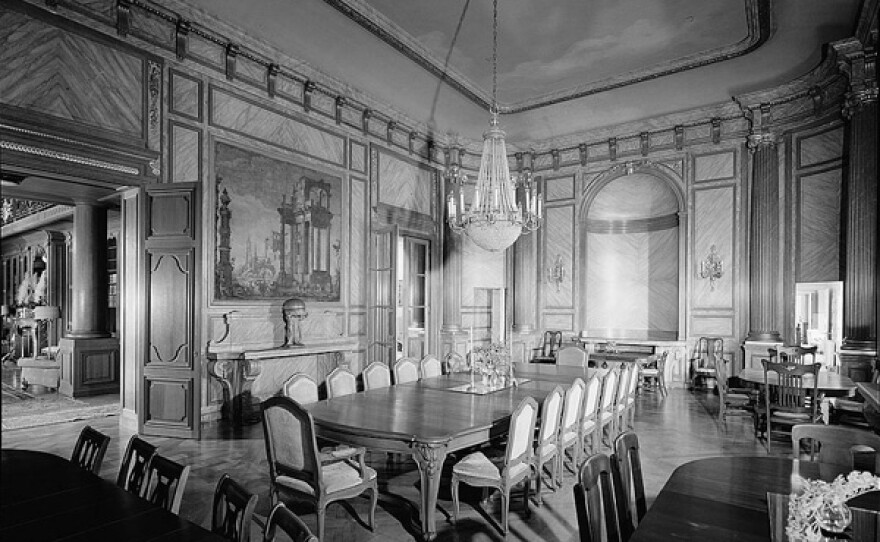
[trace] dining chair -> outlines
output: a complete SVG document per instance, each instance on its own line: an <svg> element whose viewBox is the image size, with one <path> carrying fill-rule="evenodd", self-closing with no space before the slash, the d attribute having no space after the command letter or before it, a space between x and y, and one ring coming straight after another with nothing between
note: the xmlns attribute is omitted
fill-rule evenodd
<svg viewBox="0 0 880 542"><path fill-rule="evenodd" d="M415 358L403 357L396 361L393 367L394 384L400 384L410 382L416 382L419 378L419 370Z"/></svg>
<svg viewBox="0 0 880 542"><path fill-rule="evenodd" d="M556 364L562 366L570 366L581 367L585 369L588 367L589 359L589 353L583 348L579 346L571 345L560 348L556 353Z"/></svg>
<svg viewBox="0 0 880 542"><path fill-rule="evenodd" d="M695 390L698 379L702 379L705 386L705 381L711 378L716 378L716 366L723 358L723 339L718 337L700 337L696 345L691 359L690 376L690 388Z"/></svg>
<svg viewBox="0 0 880 542"><path fill-rule="evenodd" d="M341 367L337 367L327 375L326 382L327 386L328 398L330 399L347 395L353 394L357 392L357 380L354 374L347 370Z"/></svg>
<svg viewBox="0 0 880 542"><path fill-rule="evenodd" d="M645 385L650 384L660 390L661 395L665 397L668 393L665 381L665 368L668 355L667 350L655 358L655 361L651 362L641 369L641 378Z"/></svg>
<svg viewBox="0 0 880 542"><path fill-rule="evenodd" d="M319 400L318 385L310 376L302 373L297 373L288 378L282 386L281 390L281 394L296 401L301 404L315 403Z"/></svg>
<svg viewBox="0 0 880 542"><path fill-rule="evenodd" d="M599 376L595 375L586 380L582 412L580 416L579 439L582 453L587 457L599 451L600 444L599 441L600 436L598 430L599 425L598 420L599 403L601 396L601 390L602 380ZM590 444L586 445L589 439Z"/></svg>
<svg viewBox="0 0 880 542"><path fill-rule="evenodd" d="M319 542L319 540L296 514L287 508L284 503L277 503L272 509L267 519L263 538L263 542L275 542L276 530L279 530L289 537L292 542Z"/></svg>
<svg viewBox="0 0 880 542"><path fill-rule="evenodd" d="M724 360L716 366L717 379L719 396L719 419L722 423L726 422L727 416L736 415L754 417L755 413L754 407L755 401L755 396L742 389L731 389L729 385L729 377L727 373L727 362Z"/></svg>
<svg viewBox="0 0 880 542"><path fill-rule="evenodd" d="M544 466L552 460L552 468L549 486L555 491L559 481L559 435L564 393L562 386L556 386L544 399L541 405L540 418L540 424L535 445L536 499L538 506L542 506L542 482Z"/></svg>
<svg viewBox="0 0 880 542"><path fill-rule="evenodd" d="M314 421L310 413L295 402L285 397L271 397L261 404L263 430L270 477L270 495L272 504L288 501L309 503L316 507L318 527L318 538L324 541L326 507L333 502L354 498L370 490L369 526L372 532L375 526L375 512L378 496L377 476L376 471L365 465L365 449L352 447L320 452L316 441Z"/></svg>
<svg viewBox="0 0 880 542"><path fill-rule="evenodd" d="M108 447L110 441L110 437L102 433L87 425L82 430L75 444L71 458L71 462L92 473L99 475L105 453Z"/></svg>
<svg viewBox="0 0 880 542"><path fill-rule="evenodd" d="M619 377L619 368L612 368L605 374L602 385L602 392L598 416L599 427L597 429L600 441L596 443L597 449L601 447L601 442L603 439L605 430L608 429L608 437L607 442L610 449L615 434L615 429L614 422L616 418L615 405L615 401Z"/></svg>
<svg viewBox="0 0 880 542"><path fill-rule="evenodd" d="M498 461L498 465L481 452L472 452L454 465L452 471L451 490L453 501L453 518L456 522L460 512L459 493L459 484L463 482L472 486L498 489L501 495L501 532L506 536L508 529L508 518L510 494L511 489L521 482L525 482L524 508L528 514L530 485L533 463L533 444L538 406L534 398L525 397L510 416L507 445L504 454Z"/></svg>
<svg viewBox="0 0 880 542"><path fill-rule="evenodd" d="M624 428L625 418L627 403L627 398L629 387L629 382L632 375L632 371L636 364L633 362L626 362L622 364L615 399L615 436L623 432Z"/></svg>
<svg viewBox="0 0 880 542"><path fill-rule="evenodd" d="M580 542L624 542L629 539L632 530L623 507L624 500L619 473L608 455L599 453L591 456L581 465L578 476L578 481L573 487L578 524Z"/></svg>
<svg viewBox="0 0 880 542"><path fill-rule="evenodd" d="M249 542L251 538L251 524L258 499L257 495L248 491L225 472L219 480L214 493L211 524L211 532L218 534L232 542Z"/></svg>
<svg viewBox="0 0 880 542"><path fill-rule="evenodd" d="M374 361L367 366L363 372L364 390L373 390L391 386L391 375L387 364L378 361Z"/></svg>
<svg viewBox="0 0 880 542"><path fill-rule="evenodd" d="M840 465L853 469L864 470L863 466L870 464L873 474L880 474L880 437L871 431L850 427L820 424L802 424L794 425L791 430L792 452L794 458L801 458L801 440L806 439L811 439L809 461L816 461L816 444L819 445L818 461ZM866 456L873 456L866 462Z"/></svg>
<svg viewBox="0 0 880 542"><path fill-rule="evenodd" d="M156 453L150 460L147 467L147 472L141 495L144 499L175 514L179 513L180 504L190 471L190 466L180 464Z"/></svg>
<svg viewBox="0 0 880 542"><path fill-rule="evenodd" d="M801 364L793 362L771 362L763 358L761 361L764 369L764 390L765 404L762 413L766 420L768 453L770 452L773 433L787 433L773 430L773 424L781 425L790 428L796 424L817 422L817 404L819 400L817 389L820 364ZM776 384L771 387L770 374L776 374ZM811 375L812 384L806 387L804 378Z"/></svg>
<svg viewBox="0 0 880 542"><path fill-rule="evenodd" d="M136 495L141 495L148 465L153 456L156 454L157 447L149 443L142 439L137 435L133 435L129 440L121 462L117 479L117 486Z"/></svg>
<svg viewBox="0 0 880 542"><path fill-rule="evenodd" d="M816 354L818 350L817 346L806 347L798 346L781 346L776 348L769 348L768 351L771 361L779 362L784 361L789 361L797 363L806 363L806 356L811 356L811 363L816 363Z"/></svg>
<svg viewBox="0 0 880 542"><path fill-rule="evenodd" d="M444 361L447 368L446 373L457 373L468 372L469 368L463 355L450 351L444 356Z"/></svg>
<svg viewBox="0 0 880 542"><path fill-rule="evenodd" d="M634 421L635 415L636 399L638 392L638 385L641 378L641 364L638 362L633 363L627 388L625 415L626 415L626 426L631 429L634 429Z"/></svg>
<svg viewBox="0 0 880 542"><path fill-rule="evenodd" d="M612 458L616 465L620 478L626 505L622 507L625 511L633 528L636 528L647 512L647 504L642 471L638 438L636 434L628 431L620 434L614 441L614 454Z"/></svg>
<svg viewBox="0 0 880 542"><path fill-rule="evenodd" d="M565 391L559 440L559 474L556 484L561 487L565 464L566 450L572 449L570 470L576 475L580 460L580 422L584 399L585 383L580 377L574 379L571 386Z"/></svg>
<svg viewBox="0 0 880 542"><path fill-rule="evenodd" d="M543 340L541 345L533 349L533 356L531 361L535 363L556 363L556 352L561 347L562 339L562 335L561 331L552 331L548 330L543 333Z"/></svg>
<svg viewBox="0 0 880 542"><path fill-rule="evenodd" d="M443 372L441 363L435 356L428 354L420 361L420 372L421 378L429 378L442 376Z"/></svg>

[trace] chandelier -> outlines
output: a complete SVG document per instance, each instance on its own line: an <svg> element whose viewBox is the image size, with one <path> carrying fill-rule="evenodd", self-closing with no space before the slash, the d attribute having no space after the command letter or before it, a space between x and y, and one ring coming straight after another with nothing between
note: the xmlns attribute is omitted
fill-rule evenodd
<svg viewBox="0 0 880 542"><path fill-rule="evenodd" d="M504 250L513 244L520 235L536 230L541 224L543 215L543 203L537 184L531 179L531 153L527 166L520 168L522 173L519 179L512 178L510 174L504 134L498 124L497 85L497 0L493 1L493 17L492 98L490 128L483 135L483 146L479 171L470 206L465 207L463 186L468 180L467 175L461 172L461 150L453 147L446 175L452 186L452 191L447 200L448 223L453 232L465 234L476 244L485 250L495 252Z"/></svg>

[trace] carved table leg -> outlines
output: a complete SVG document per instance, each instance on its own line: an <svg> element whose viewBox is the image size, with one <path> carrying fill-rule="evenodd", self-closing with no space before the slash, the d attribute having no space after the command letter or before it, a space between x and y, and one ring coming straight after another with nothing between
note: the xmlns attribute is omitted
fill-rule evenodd
<svg viewBox="0 0 880 542"><path fill-rule="evenodd" d="M413 449L413 455L419 469L421 488L421 503L420 514L422 533L424 540L433 540L436 535L435 509L437 502L442 468L447 454L447 449L445 445L415 443Z"/></svg>

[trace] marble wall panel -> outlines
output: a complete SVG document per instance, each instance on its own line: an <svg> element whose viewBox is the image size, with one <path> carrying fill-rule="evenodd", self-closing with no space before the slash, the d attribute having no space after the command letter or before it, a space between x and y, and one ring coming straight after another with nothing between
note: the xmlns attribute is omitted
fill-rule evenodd
<svg viewBox="0 0 880 542"><path fill-rule="evenodd" d="M311 92L311 109L319 113L322 113L328 117L335 118L335 98L321 92Z"/></svg>
<svg viewBox="0 0 880 542"><path fill-rule="evenodd" d="M684 133L685 140L687 141L703 139L708 139L711 135L711 125L707 124L698 124L700 125L686 127Z"/></svg>
<svg viewBox="0 0 880 542"><path fill-rule="evenodd" d="M219 70L225 71L225 49L219 45L196 34L190 32L188 46L189 54L195 59Z"/></svg>
<svg viewBox="0 0 880 542"><path fill-rule="evenodd" d="M579 163L580 159L580 154L579 149L575 148L573 149L568 149L560 152L560 164L566 164Z"/></svg>
<svg viewBox="0 0 880 542"><path fill-rule="evenodd" d="M586 328L601 335L621 330L647 335L652 332L675 332L678 326L678 234L676 228L651 232L620 234L587 234L587 264L586 283L580 286L586 289Z"/></svg>
<svg viewBox="0 0 880 542"><path fill-rule="evenodd" d="M736 154L734 150L704 155L699 155L694 157L694 177L696 182L712 180L730 179L734 178L736 174L735 162Z"/></svg>
<svg viewBox="0 0 880 542"><path fill-rule="evenodd" d="M841 158L843 152L844 132L843 127L838 127L833 129L806 137L797 139L797 166L801 168L818 164Z"/></svg>
<svg viewBox="0 0 880 542"><path fill-rule="evenodd" d="M173 182L199 182L201 178L201 131L171 122L171 165Z"/></svg>
<svg viewBox="0 0 880 542"><path fill-rule="evenodd" d="M574 198L575 183L573 174L568 176L555 178L548 178L545 182L545 200L550 201L565 200Z"/></svg>
<svg viewBox="0 0 880 542"><path fill-rule="evenodd" d="M692 321L691 336L700 337L706 336L711 337L733 337L733 318L729 316L694 316Z"/></svg>
<svg viewBox="0 0 880 542"><path fill-rule="evenodd" d="M340 166L344 165L345 140L340 136L281 114L217 88L210 88L210 121L213 125L254 138L261 141L320 159Z"/></svg>
<svg viewBox="0 0 880 542"><path fill-rule="evenodd" d="M543 317L543 324L542 329L561 331L567 332L574 331L574 319L573 314L545 313Z"/></svg>
<svg viewBox="0 0 880 542"><path fill-rule="evenodd" d="M363 174L367 174L367 149L366 145L360 143L350 139L349 168L352 170Z"/></svg>
<svg viewBox="0 0 880 542"><path fill-rule="evenodd" d="M78 0L77 3L79 8L89 12L105 20L115 20L116 14L116 0Z"/></svg>
<svg viewBox="0 0 880 542"><path fill-rule="evenodd" d="M629 137L627 138L619 138L617 144L617 150L619 154L639 152L641 145L640 138L636 137Z"/></svg>
<svg viewBox="0 0 880 542"><path fill-rule="evenodd" d="M303 85L298 81L285 77L280 76L277 78L276 89L277 93L298 104L302 104L302 97Z"/></svg>
<svg viewBox="0 0 880 542"><path fill-rule="evenodd" d="M394 154L379 149L378 157L379 202L432 217L432 201L435 196L434 175L432 171L421 167Z"/></svg>
<svg viewBox="0 0 880 542"><path fill-rule="evenodd" d="M164 19L152 12L141 9L131 9L131 33L153 43L166 48L170 48L174 47L176 31L175 26L169 23Z"/></svg>
<svg viewBox="0 0 880 542"><path fill-rule="evenodd" d="M350 203L349 216L350 220L349 237L349 263L350 267L349 278L349 303L353 306L364 306L367 294L364 276L366 270L366 234L368 227L366 220L366 180L350 177Z"/></svg>
<svg viewBox="0 0 880 542"><path fill-rule="evenodd" d="M348 334L351 336L366 336L366 313L359 313L351 312L349 315L349 330Z"/></svg>
<svg viewBox="0 0 880 542"><path fill-rule="evenodd" d="M575 275L573 263L573 246L575 238L575 214L573 205L566 205L561 207L549 207L545 209L545 220L542 227L544 239L544 246L542 266L543 288L543 303L544 307L563 308L572 308L574 302L573 295L574 291L572 279ZM564 275L562 282L551 281L550 276L557 264L558 260L562 265Z"/></svg>
<svg viewBox="0 0 880 542"><path fill-rule="evenodd" d="M266 69L263 65L241 55L238 55L236 62L236 71L235 78L241 79L261 88L265 88L266 82Z"/></svg>
<svg viewBox="0 0 880 542"><path fill-rule="evenodd" d="M733 308L733 301L736 267L734 259L734 237L736 193L735 186L721 186L710 188L705 188L694 191L692 267L693 271L692 284L692 306L696 308ZM715 281L714 290L710 281L699 277L700 262L706 259L710 253L713 244L722 261L724 275Z"/></svg>
<svg viewBox="0 0 880 542"><path fill-rule="evenodd" d="M460 237L462 249L462 284L461 291L463 307L478 306L488 306L489 302L485 296L485 288L504 288L504 253L495 253L487 252L475 245L466 237Z"/></svg>
<svg viewBox="0 0 880 542"><path fill-rule="evenodd" d="M170 84L171 88L169 108L171 112L200 122L202 119L202 81L171 69L170 76Z"/></svg>
<svg viewBox="0 0 880 542"><path fill-rule="evenodd" d="M797 212L800 226L796 254L797 261L796 280L802 282L836 281L841 279L840 259L840 240L842 172L839 168L827 171L798 177L800 207Z"/></svg>
<svg viewBox="0 0 880 542"><path fill-rule="evenodd" d="M604 143L600 143L588 146L588 156L591 158L603 158L609 156L609 149L608 144L603 142Z"/></svg>
<svg viewBox="0 0 880 542"><path fill-rule="evenodd" d="M95 127L143 138L144 130L144 60L127 52L56 27L14 11L0 8L0 88L3 103Z"/></svg>
<svg viewBox="0 0 880 542"><path fill-rule="evenodd" d="M653 147L669 146L674 144L674 132L669 130L657 133L652 133L650 136L650 146Z"/></svg>

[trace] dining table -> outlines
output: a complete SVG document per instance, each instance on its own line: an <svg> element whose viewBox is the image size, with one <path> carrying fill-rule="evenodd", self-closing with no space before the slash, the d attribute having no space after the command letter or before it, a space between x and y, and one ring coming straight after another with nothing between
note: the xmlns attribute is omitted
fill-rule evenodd
<svg viewBox="0 0 880 542"><path fill-rule="evenodd" d="M830 421L830 406L829 397L849 396L853 394L857 387L855 382L847 376L834 372L823 370L818 371L817 391L822 397L819 406L822 419L827 425ZM764 368L745 368L737 375L741 380L755 384L764 384ZM774 386L778 384L778 375L774 372L767 372L767 383ZM812 387L812 375L805 375L804 380L804 387Z"/></svg>
<svg viewBox="0 0 880 542"><path fill-rule="evenodd" d="M333 441L378 451L413 454L420 476L420 498L419 517L421 534L427 541L437 536L435 512L442 468L448 454L504 436L508 430L510 415L524 398L531 397L540 403L556 386L569 386L577 377L586 378L598 370L575 367L558 367L553 365L516 363L514 367L515 386L509 383L495 388L484 385L481 376L471 373L455 373L324 400L305 405L313 417L318 436Z"/></svg>
<svg viewBox="0 0 880 542"><path fill-rule="evenodd" d="M845 466L798 460L776 456L727 456L698 459L681 465L672 474L639 524L630 542L666 542L672 540L695 540L751 542L780 541L787 517L787 505L780 506L792 492L797 490L803 479L832 481L839 475L851 471ZM858 497L849 503L853 511L853 529L859 534L853 539L874 541L880 531L880 491Z"/></svg>
<svg viewBox="0 0 880 542"><path fill-rule="evenodd" d="M163 508L124 490L113 483L85 470L63 457L40 451L3 449L0 453L2 468L2 485L0 489L0 539L7 541L25 540L34 542L55 540L80 541L115 540L128 542L147 541L223 541L222 537Z"/></svg>

